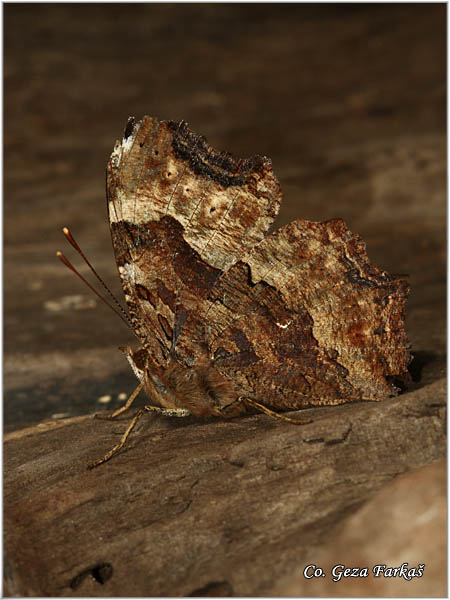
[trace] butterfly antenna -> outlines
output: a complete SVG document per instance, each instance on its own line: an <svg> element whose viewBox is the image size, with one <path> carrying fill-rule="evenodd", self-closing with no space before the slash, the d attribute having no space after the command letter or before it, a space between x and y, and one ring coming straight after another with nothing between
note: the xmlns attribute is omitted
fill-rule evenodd
<svg viewBox="0 0 450 600"><path fill-rule="evenodd" d="M64 235L69 242L80 255L86 263L97 279L113 300L117 308L116 308L97 291L78 271L63 254L59 250L56 254L63 264L82 280L85 285L119 316L126 325L131 329L133 329L129 318L125 311L116 298L95 270L76 242L68 228L64 227L63 230Z"/></svg>
<svg viewBox="0 0 450 600"><path fill-rule="evenodd" d="M57 251L56 255L66 267L70 269L76 276L80 278L87 287L101 300L112 310L118 315L127 326L131 328L131 326L127 319L109 302L83 277L64 255L59 251Z"/></svg>

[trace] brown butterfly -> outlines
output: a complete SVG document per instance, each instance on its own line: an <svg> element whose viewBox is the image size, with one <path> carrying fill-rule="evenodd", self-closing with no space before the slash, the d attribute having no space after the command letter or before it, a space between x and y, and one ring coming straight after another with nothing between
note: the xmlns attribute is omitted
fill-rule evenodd
<svg viewBox="0 0 450 600"><path fill-rule="evenodd" d="M318 223L299 219L267 235L280 207L281 191L269 158L257 156L243 160L214 150L204 138L193 133L184 122L161 121L146 116L139 122L129 118L122 141L117 141L107 167L107 200L114 252L132 324L141 346L137 349L125 348L125 353L140 383L124 407L113 413L112 418L126 411L143 388L153 403L139 410L117 446L91 466L103 463L120 450L144 411L157 411L171 416L233 417L253 408L297 424L306 423L275 412L319 405L330 405L359 400L377 400L399 393L394 381L407 378L408 342L403 327L405 301L410 288L406 282L377 268L368 261L364 242L339 219Z"/></svg>

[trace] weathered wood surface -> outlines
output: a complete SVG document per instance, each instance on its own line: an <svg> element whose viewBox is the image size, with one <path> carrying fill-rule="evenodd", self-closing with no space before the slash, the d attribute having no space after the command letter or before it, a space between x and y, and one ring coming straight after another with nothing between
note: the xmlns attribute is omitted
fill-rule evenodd
<svg viewBox="0 0 450 600"><path fill-rule="evenodd" d="M320 546L336 525L384 484L397 475L440 458L445 453L444 382L387 401L307 410L314 422L300 428L259 415L227 421L171 420L156 418L142 425L124 452L109 463L89 472L85 466L115 443L125 424L80 418L10 434L5 443L4 510L6 581L8 594L31 596L107 596L270 595L279 581L302 566L306 552Z"/></svg>
<svg viewBox="0 0 450 600"><path fill-rule="evenodd" d="M446 529L447 497L447 475L446 460L442 459L424 467L410 470L387 484L368 501L344 519L327 539L327 543L318 548L313 546L308 550L302 566L317 565L324 571L325 577L304 578L303 568L298 568L275 589L275 596L316 597L447 597L447 539L441 532ZM422 565L422 576L418 576L420 565ZM384 566L383 570L377 569L377 565ZM401 567L395 576L394 569Z"/></svg>

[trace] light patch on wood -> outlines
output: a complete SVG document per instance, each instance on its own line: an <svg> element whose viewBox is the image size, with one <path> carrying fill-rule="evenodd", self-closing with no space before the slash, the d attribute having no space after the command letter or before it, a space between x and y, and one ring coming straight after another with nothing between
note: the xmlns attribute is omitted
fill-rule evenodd
<svg viewBox="0 0 450 600"><path fill-rule="evenodd" d="M110 395L102 395L104 396L100 396L97 400L98 403L103 404L107 404L111 402L112 398L112 396Z"/></svg>

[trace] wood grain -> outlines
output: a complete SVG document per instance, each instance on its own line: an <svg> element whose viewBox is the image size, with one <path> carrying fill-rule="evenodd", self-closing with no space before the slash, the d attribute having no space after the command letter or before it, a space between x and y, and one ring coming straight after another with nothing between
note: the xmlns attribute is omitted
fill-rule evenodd
<svg viewBox="0 0 450 600"><path fill-rule="evenodd" d="M28 429L24 435L12 434L5 439L4 506L6 581L9 594L29 596L156 596L217 595L270 595L277 582L299 566L306 551L322 544L336 525L396 475L438 459L445 453L444 381L433 383L433 401L425 388L379 403L363 403L302 411L314 421L301 429L260 415L227 421L171 420L156 418L143 424L126 449L110 463L88 472L85 466L116 442L126 422L99 421L89 418L70 420L46 430Z"/></svg>

